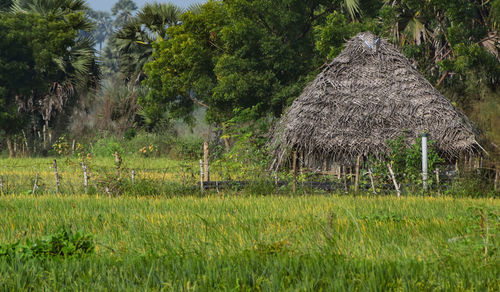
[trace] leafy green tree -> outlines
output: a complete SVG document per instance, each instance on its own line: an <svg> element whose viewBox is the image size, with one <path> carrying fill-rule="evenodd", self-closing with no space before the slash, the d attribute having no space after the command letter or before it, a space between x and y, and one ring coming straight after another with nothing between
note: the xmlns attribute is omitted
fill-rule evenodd
<svg viewBox="0 0 500 292"><path fill-rule="evenodd" d="M160 41L156 48L155 60L147 66L148 79L146 83L151 89L149 96L141 101L153 108L161 108L165 105L174 115L186 116L196 103L208 108L208 117L217 124L233 117L235 108L251 108L262 116L271 113L278 115L300 92L308 74L313 71L320 65L315 53L312 28L316 22L323 21L325 16L332 13L336 6L329 1L261 1L231 0L222 2L210 2L204 5L199 14L186 13L182 18L182 26L168 30L171 39Z"/></svg>

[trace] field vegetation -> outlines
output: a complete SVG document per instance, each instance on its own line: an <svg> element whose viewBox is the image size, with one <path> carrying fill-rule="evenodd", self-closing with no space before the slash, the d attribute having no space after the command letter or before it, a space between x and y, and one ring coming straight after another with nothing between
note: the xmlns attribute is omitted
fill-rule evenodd
<svg viewBox="0 0 500 292"><path fill-rule="evenodd" d="M30 258L0 256L0 285L3 290L39 289L46 290L138 290L296 290L496 290L500 288L499 250L500 204L496 199L457 199L449 197L403 197L323 195L319 196L243 195L229 192L217 195L177 197L166 199L159 197L112 197L100 195L8 195L0 197L0 242L5 243L36 239L63 229L93 234L95 242L95 252L82 257L66 257L62 256Z"/></svg>

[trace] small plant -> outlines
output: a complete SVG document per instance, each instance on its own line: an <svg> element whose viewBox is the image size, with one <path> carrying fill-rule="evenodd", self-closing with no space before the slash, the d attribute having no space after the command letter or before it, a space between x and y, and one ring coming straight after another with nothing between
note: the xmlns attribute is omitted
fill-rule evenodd
<svg viewBox="0 0 500 292"><path fill-rule="evenodd" d="M74 233L70 230L62 229L60 231L54 234L42 237L43 238L32 241L27 239L24 244L18 242L10 244L0 244L0 257L19 258L23 259L36 258L45 258L58 256L67 257L81 257L94 252L95 248L94 236L89 233L84 234L80 230Z"/></svg>
<svg viewBox="0 0 500 292"><path fill-rule="evenodd" d="M158 147L155 145L147 145L149 146L145 146L139 149L138 152L139 154L145 157L151 157L155 156L158 152Z"/></svg>
<svg viewBox="0 0 500 292"><path fill-rule="evenodd" d="M64 156L70 154L71 148L69 143L64 135L58 138L56 142L52 145L52 149L54 150L57 155Z"/></svg>

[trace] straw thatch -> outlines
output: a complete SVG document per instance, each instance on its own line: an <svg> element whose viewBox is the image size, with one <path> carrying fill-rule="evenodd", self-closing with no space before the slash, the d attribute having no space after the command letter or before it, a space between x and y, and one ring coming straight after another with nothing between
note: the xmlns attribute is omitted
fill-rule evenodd
<svg viewBox="0 0 500 292"><path fill-rule="evenodd" d="M471 123L413 67L409 61L391 44L369 32L363 32L348 41L344 50L309 84L286 112L274 130L272 141L274 156L273 168L277 168L288 160L292 149L302 153L303 160L308 167L323 166L332 162L351 163L359 155L381 157L388 152L387 140L395 138L405 133L410 144L422 133L427 132L440 153L450 160L464 153L476 153L480 147L476 140L477 132Z"/></svg>

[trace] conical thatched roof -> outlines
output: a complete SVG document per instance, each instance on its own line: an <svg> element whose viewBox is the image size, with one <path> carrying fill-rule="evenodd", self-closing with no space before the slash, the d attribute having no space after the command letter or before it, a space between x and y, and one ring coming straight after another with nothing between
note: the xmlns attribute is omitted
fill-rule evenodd
<svg viewBox="0 0 500 292"><path fill-rule="evenodd" d="M447 158L452 159L465 152L477 152L480 147L476 140L477 133L472 124L412 66L410 62L391 44L369 32L359 34L348 41L345 48L304 90L301 96L295 100L274 130L272 143L274 147L274 168L279 167L289 156L291 149L295 149L311 160L319 164L325 161L350 162L359 155L367 156L372 155L379 157L388 151L386 141L406 133L411 141L426 131L432 140L436 141L436 148Z"/></svg>

